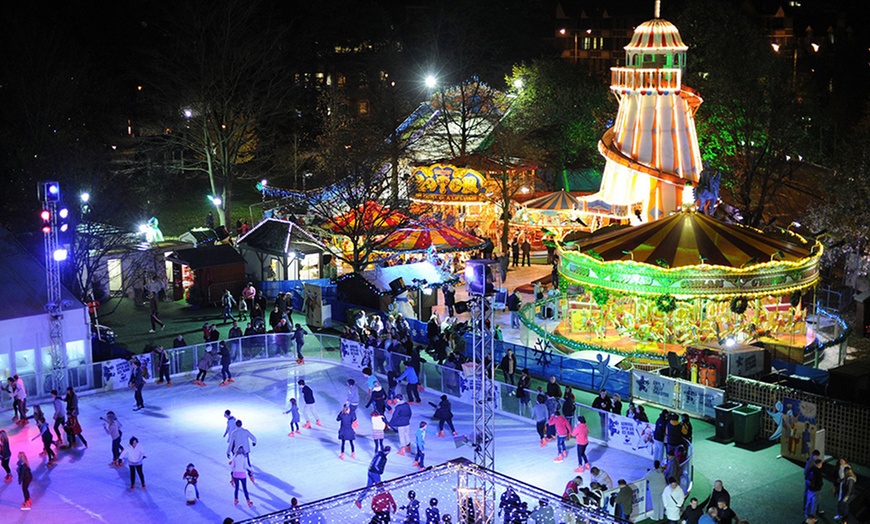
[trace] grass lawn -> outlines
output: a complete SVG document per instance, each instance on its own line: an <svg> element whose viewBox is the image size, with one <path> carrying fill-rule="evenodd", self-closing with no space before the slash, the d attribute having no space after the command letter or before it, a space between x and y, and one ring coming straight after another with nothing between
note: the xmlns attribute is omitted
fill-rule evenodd
<svg viewBox="0 0 870 524"><path fill-rule="evenodd" d="M207 213L216 210L206 197L210 192L208 180L192 180L179 183L173 190L166 203L157 214L161 229L166 237L177 237L192 228L204 226ZM253 225L257 220L252 221L250 214L250 205L261 204L261 193L255 189L255 182L246 180L235 183L232 205L233 222L230 226L235 228L235 218L244 217ZM258 205L253 211L255 215L261 212Z"/></svg>

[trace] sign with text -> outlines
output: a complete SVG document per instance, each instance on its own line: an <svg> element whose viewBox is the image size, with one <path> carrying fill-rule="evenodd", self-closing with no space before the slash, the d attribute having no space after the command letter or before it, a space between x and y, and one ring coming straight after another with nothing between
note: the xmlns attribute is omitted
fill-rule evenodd
<svg viewBox="0 0 870 524"><path fill-rule="evenodd" d="M364 344L354 341L342 338L340 341L340 350L342 362L347 365L359 370L372 365L373 348L365 346Z"/></svg>
<svg viewBox="0 0 870 524"><path fill-rule="evenodd" d="M632 371L632 392L633 396L648 400L664 406L674 406L675 400L675 382L671 379L650 373Z"/></svg>
<svg viewBox="0 0 870 524"><path fill-rule="evenodd" d="M684 381L680 381L680 409L694 415L700 415L711 418L715 418L715 406L722 404L724 401L724 391Z"/></svg>
<svg viewBox="0 0 870 524"><path fill-rule="evenodd" d="M113 359L102 363L103 390L107 390L122 389L127 387L132 375L131 362L126 359ZM148 369L149 375L153 372L151 359L152 355L148 353L136 355L144 369Z"/></svg>
<svg viewBox="0 0 870 524"><path fill-rule="evenodd" d="M608 446L639 456L651 459L653 454L653 433L654 427L648 422L641 422L625 416L607 413L607 428L606 441Z"/></svg>

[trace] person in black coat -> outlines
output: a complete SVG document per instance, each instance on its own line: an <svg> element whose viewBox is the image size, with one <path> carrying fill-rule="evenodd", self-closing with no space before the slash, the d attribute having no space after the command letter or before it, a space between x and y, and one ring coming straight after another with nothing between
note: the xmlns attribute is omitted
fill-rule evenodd
<svg viewBox="0 0 870 524"><path fill-rule="evenodd" d="M515 237L511 243L510 248L511 248L512 262L512 267L515 267L519 265L520 248L520 244L518 238L519 237Z"/></svg>
<svg viewBox="0 0 870 524"><path fill-rule="evenodd" d="M439 420L438 437L443 437L444 433L443 430L445 423L449 426L454 436L458 435L452 421L453 415L450 401L448 399L447 395L441 395L441 399L438 405L431 402L428 403L436 409L434 417Z"/></svg>
<svg viewBox="0 0 870 524"><path fill-rule="evenodd" d="M442 291L444 298L444 304L447 309L449 317L454 317L455 291L450 287L445 285L442 289Z"/></svg>

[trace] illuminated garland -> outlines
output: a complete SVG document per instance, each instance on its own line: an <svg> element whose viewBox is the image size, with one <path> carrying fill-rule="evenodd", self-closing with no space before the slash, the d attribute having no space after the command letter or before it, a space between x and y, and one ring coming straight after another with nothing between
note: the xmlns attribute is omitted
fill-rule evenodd
<svg viewBox="0 0 870 524"><path fill-rule="evenodd" d="M609 292L603 288L594 288L592 291L592 296L594 300L598 306L602 306L606 304L609 300L610 296Z"/></svg>
<svg viewBox="0 0 870 524"><path fill-rule="evenodd" d="M671 312L677 308L676 299L672 296L668 294L664 294L666 295L661 295L656 298L655 301L656 308L661 312L667 314Z"/></svg>
<svg viewBox="0 0 870 524"><path fill-rule="evenodd" d="M730 308L731 312L739 315L744 313L748 306L748 300L744 297L734 297L730 302Z"/></svg>
<svg viewBox="0 0 870 524"><path fill-rule="evenodd" d="M795 262L783 261L773 261L754 265L747 268L736 268L707 264L669 268L628 260L604 261L599 259L600 255L593 251L583 253L567 251L559 248L559 268L560 280L570 285L579 285L585 287L604 287L610 291L639 296L653 297L664 294L671 294L682 299L701 297L709 299L723 301L738 296L750 298L760 298L775 294L782 295L804 290L816 284L820 278L818 266L822 250L815 250L814 255Z"/></svg>

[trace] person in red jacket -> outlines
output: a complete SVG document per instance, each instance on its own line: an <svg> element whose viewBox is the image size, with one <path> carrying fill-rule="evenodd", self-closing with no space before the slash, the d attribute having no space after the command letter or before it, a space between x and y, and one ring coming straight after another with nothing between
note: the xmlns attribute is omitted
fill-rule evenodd
<svg viewBox="0 0 870 524"><path fill-rule="evenodd" d="M378 486L376 494L373 498L371 504L371 508L375 515L374 522L385 523L389 523L391 514L397 512L397 505L391 494L382 486Z"/></svg>
<svg viewBox="0 0 870 524"><path fill-rule="evenodd" d="M553 461L558 463L562 462L567 455L567 450L566 441L568 436L571 431L570 423L568 422L567 418L562 415L560 410L557 409L548 421L549 425L555 426L557 438L557 456Z"/></svg>

